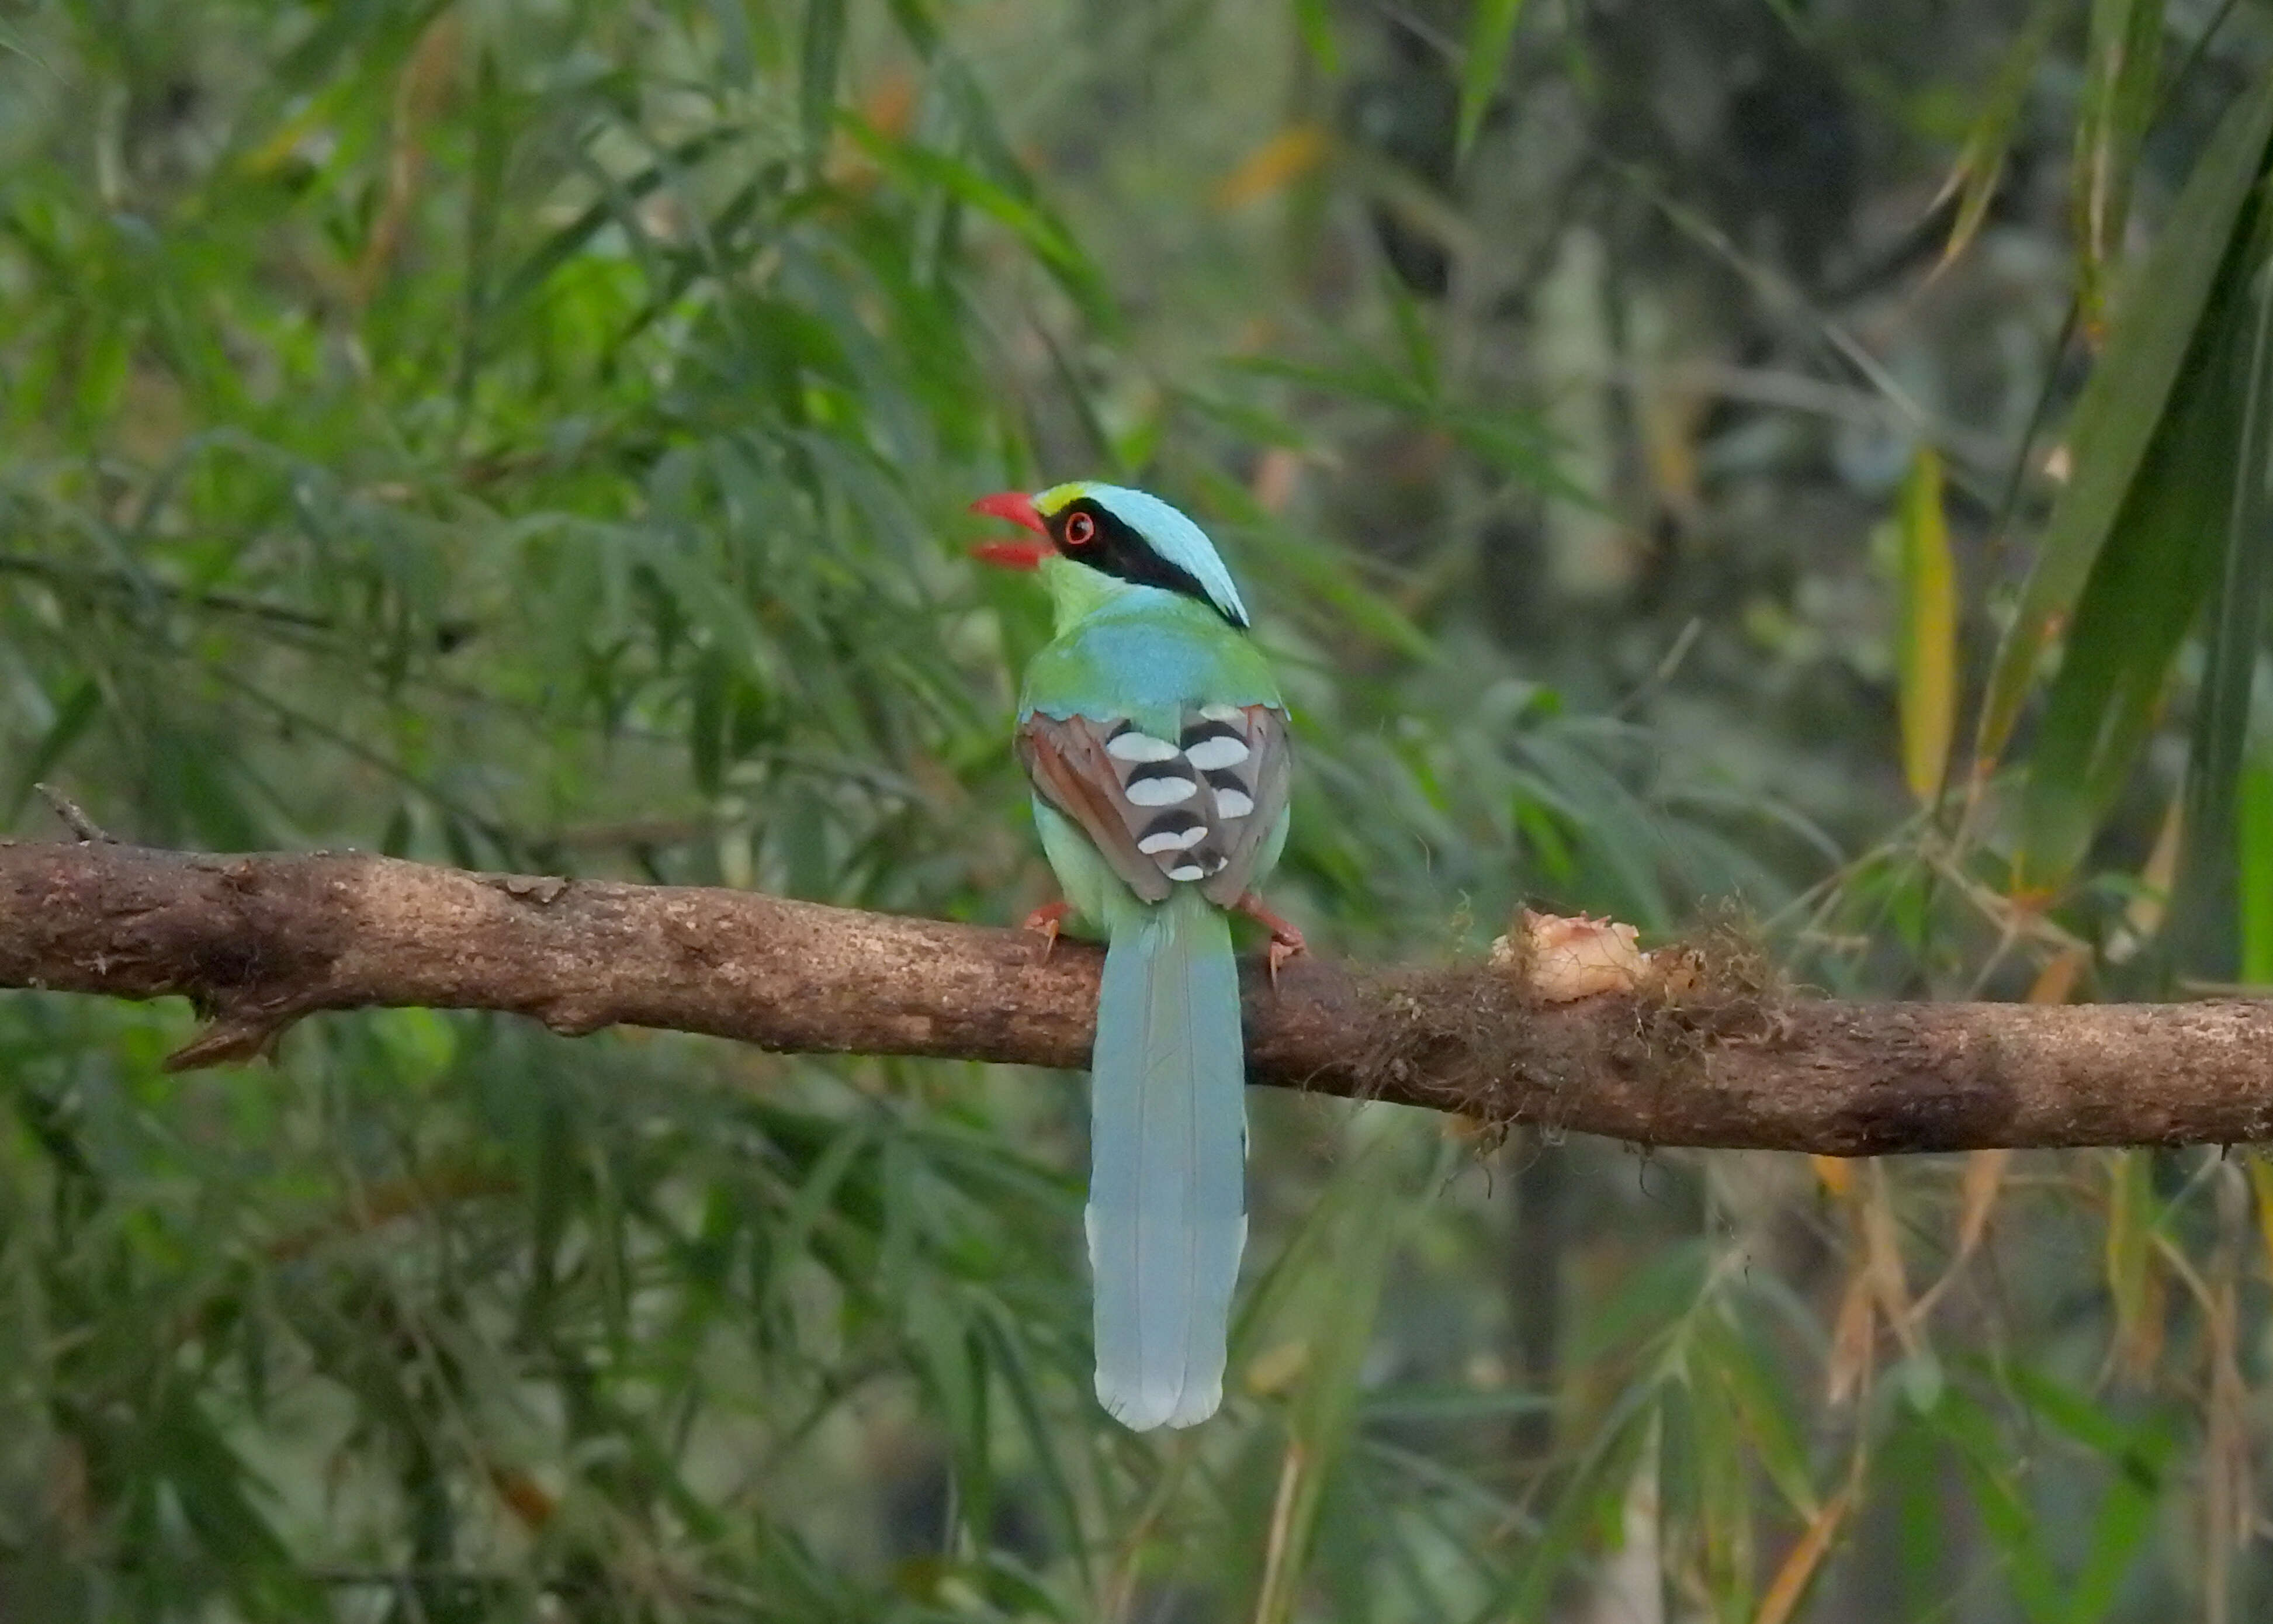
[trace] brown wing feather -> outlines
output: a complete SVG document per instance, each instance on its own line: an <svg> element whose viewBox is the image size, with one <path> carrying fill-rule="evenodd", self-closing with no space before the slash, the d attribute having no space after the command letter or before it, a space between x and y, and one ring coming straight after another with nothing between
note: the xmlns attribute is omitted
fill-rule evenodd
<svg viewBox="0 0 2273 1624"><path fill-rule="evenodd" d="M1291 750L1287 714L1269 706L1245 706L1242 727L1249 756L1236 766L1207 773L1219 806L1227 789L1242 790L1253 803L1242 818L1218 818L1226 863L1204 883L1204 894L1221 906L1231 906L1258 882L1256 871L1274 826L1287 806L1291 777Z"/></svg>
<svg viewBox="0 0 2273 1624"><path fill-rule="evenodd" d="M1136 829L1118 775L1105 748L1106 734L1118 724L1100 724L1081 716L1061 720L1036 713L1023 720L1017 736L1018 751L1033 785L1046 800L1078 824L1121 879L1143 899L1156 902L1165 899L1174 886L1160 866L1136 848Z"/></svg>
<svg viewBox="0 0 2273 1624"><path fill-rule="evenodd" d="M1039 793L1083 828L1098 851L1140 898L1159 902L1179 883L1200 883L1210 899L1229 906L1255 882L1257 868L1287 798L1290 760L1286 715L1270 706L1188 706L1174 740L1146 735L1127 720L1031 716L1020 725L1019 752Z"/></svg>

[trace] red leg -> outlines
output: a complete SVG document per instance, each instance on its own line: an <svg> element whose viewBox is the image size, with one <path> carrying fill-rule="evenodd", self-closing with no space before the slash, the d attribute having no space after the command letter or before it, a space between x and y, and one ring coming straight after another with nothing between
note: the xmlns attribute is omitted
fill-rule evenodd
<svg viewBox="0 0 2273 1624"><path fill-rule="evenodd" d="M1051 955L1063 920L1074 911L1070 902L1062 898L1036 908L1023 921L1022 929L1039 934L1043 938L1039 960L1046 963Z"/></svg>
<svg viewBox="0 0 2273 1624"><path fill-rule="evenodd" d="M1264 924L1270 932L1270 942L1267 951L1268 971L1275 990L1277 985L1279 970L1287 960L1307 951L1307 945L1301 933L1295 927L1265 906L1258 893L1250 891L1243 894L1234 906L1236 909Z"/></svg>

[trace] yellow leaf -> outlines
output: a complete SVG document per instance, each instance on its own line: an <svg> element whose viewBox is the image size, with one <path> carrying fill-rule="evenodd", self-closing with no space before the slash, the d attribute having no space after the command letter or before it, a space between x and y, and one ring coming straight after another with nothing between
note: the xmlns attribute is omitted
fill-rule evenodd
<svg viewBox="0 0 2273 1624"><path fill-rule="evenodd" d="M1290 1388L1309 1363L1311 1350L1308 1342L1297 1339L1282 1342L1258 1353L1249 1361L1244 1380L1249 1391L1258 1395L1269 1395Z"/></svg>
<svg viewBox="0 0 2273 1624"><path fill-rule="evenodd" d="M1941 459L1931 447L1919 446L1901 492L1899 513L1902 569L1899 663L1901 728L1906 781L1917 800L1931 804L1941 788L1954 726L1956 698L1956 589L1943 500Z"/></svg>
<svg viewBox="0 0 2273 1624"><path fill-rule="evenodd" d="M1910 1355L1919 1352L1923 1346L1913 1311L1885 1163L1874 1159L1866 1164L1868 1181L1857 1209L1864 1267L1882 1316Z"/></svg>
<svg viewBox="0 0 2273 1624"><path fill-rule="evenodd" d="M1830 1357L1827 1364L1826 1402L1834 1407L1842 1404L1861 1387L1871 1369L1876 1325L1872 1274L1867 1266L1858 1260L1847 1282L1835 1319Z"/></svg>
<svg viewBox="0 0 2273 1624"><path fill-rule="evenodd" d="M2057 1005L2067 1003L2082 971L2089 963L2090 951L2080 946L2064 950L2045 963L2029 989L2026 1001L2031 1004Z"/></svg>
<svg viewBox="0 0 2273 1624"><path fill-rule="evenodd" d="M1271 195L1309 172L1322 162L1329 148L1329 138L1322 126L1308 122L1292 124L1266 139L1218 183L1212 195L1212 203L1218 211L1229 212Z"/></svg>
<svg viewBox="0 0 2273 1624"><path fill-rule="evenodd" d="M1856 1501L1856 1485L1850 1481L1822 1506L1780 1567L1755 1616L1754 1624L1786 1624Z"/></svg>
<svg viewBox="0 0 2273 1624"><path fill-rule="evenodd" d="M2014 1153L2010 1148L1996 1148L1974 1152L1969 1154L1962 1178L1961 1214L1958 1227L1957 1261L1969 1258L1981 1243Z"/></svg>
<svg viewBox="0 0 2273 1624"><path fill-rule="evenodd" d="M2183 793L2173 793L2155 845L2140 875L2141 890L2126 909L2125 922L2141 939L2152 937L2160 929L2168 898L2175 879L2183 835Z"/></svg>

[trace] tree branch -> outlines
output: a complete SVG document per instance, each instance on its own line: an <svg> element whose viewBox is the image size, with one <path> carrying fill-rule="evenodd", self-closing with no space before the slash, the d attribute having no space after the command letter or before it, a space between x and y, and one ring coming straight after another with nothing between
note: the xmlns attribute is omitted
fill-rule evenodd
<svg viewBox="0 0 2273 1624"><path fill-rule="evenodd" d="M871 914L724 890L482 875L360 854L191 855L94 843L0 845L0 985L135 998L187 996L207 1024L169 1064L181 1069L250 1056L307 1013L374 1005L510 1011L575 1034L619 1023L708 1034L784 1051L922 1055L1069 1068L1086 1064L1100 954L1092 945L1066 942L1044 963L1025 933ZM1369 972L1307 957L1288 965L1275 992L1254 966L1245 971L1251 1074L1255 1081L1465 1112L1497 1125L1526 1120L1649 1144L1777 1148L1842 1154L2011 1147L2235 1142L2273 1136L2273 1006L2247 1002L2059 1007L1970 1004L1866 1004L1792 997L1769 985L1739 943L1707 943L1685 954L1672 986L1546 1004L1517 966Z"/></svg>

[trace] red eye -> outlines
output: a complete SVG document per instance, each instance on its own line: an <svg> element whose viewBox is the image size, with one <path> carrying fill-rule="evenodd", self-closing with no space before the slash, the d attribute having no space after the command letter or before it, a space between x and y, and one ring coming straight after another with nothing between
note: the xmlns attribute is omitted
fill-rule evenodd
<svg viewBox="0 0 2273 1624"><path fill-rule="evenodd" d="M1064 530L1064 541L1070 546L1080 547L1088 545L1096 539L1097 529L1094 518L1088 512L1076 512L1068 519Z"/></svg>

